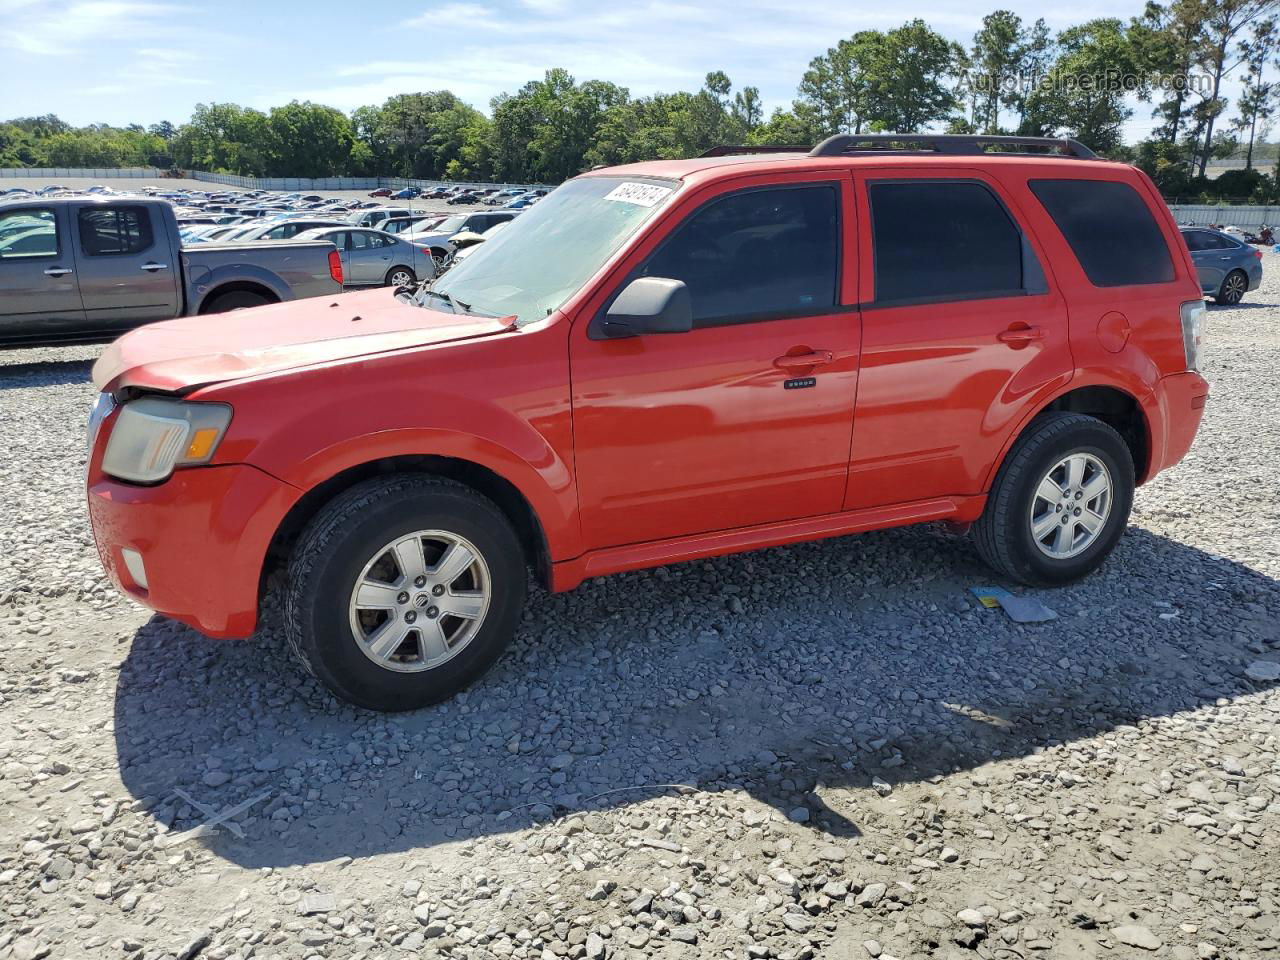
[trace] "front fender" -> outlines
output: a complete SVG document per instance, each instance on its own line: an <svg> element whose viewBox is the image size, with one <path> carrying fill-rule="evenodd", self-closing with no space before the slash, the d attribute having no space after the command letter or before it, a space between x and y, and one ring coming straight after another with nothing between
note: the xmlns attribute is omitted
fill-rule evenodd
<svg viewBox="0 0 1280 960"><path fill-rule="evenodd" d="M572 436L566 357L562 344L547 343L545 364L535 357L545 348L535 339L500 336L293 371L204 388L191 398L231 403L234 412L231 425L214 461L248 463L304 491L354 467L385 458L430 455L464 460L486 468L514 486L531 506L542 525L553 561L581 553L572 457Z"/></svg>

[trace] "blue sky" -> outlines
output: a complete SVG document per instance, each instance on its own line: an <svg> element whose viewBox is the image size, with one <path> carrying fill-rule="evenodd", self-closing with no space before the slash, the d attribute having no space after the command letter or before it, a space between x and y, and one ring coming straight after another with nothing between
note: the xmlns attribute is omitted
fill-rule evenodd
<svg viewBox="0 0 1280 960"><path fill-rule="evenodd" d="M857 30L891 28L917 15L951 38L968 44L984 13L1003 5L1030 22L1042 15L1054 30L1099 16L1127 17L1140 12L1142 0L1079 0L1073 3L925 0L910 6L870 2L801 4L788 0L645 0L605 3L582 0L359 0L203 0L0 0L0 118L54 112L72 123L185 122L195 102L228 101L264 109L294 99L309 99L346 110L399 93L448 88L487 113L490 97L516 88L553 66L567 67L578 79L607 79L630 88L633 95L698 87L705 72L723 68L737 87L757 85L768 109L789 104L808 60ZM1127 135L1140 137L1152 126L1147 105L1138 104Z"/></svg>

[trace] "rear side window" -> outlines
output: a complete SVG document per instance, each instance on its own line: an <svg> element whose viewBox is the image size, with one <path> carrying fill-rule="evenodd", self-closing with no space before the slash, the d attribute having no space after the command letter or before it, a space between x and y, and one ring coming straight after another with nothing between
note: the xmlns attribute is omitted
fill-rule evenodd
<svg viewBox="0 0 1280 960"><path fill-rule="evenodd" d="M695 328L814 313L836 304L839 246L838 192L833 184L751 190L720 198L699 209L677 227L641 270L641 275L681 280L688 286L692 301Z"/></svg>
<svg viewBox="0 0 1280 960"><path fill-rule="evenodd" d="M83 251L90 256L124 255L141 253L152 246L153 238L149 215L144 207L124 207L80 209L78 216L79 235Z"/></svg>
<svg viewBox="0 0 1280 960"><path fill-rule="evenodd" d="M1066 238L1091 283L1098 287L1164 283L1174 280L1175 274L1167 243L1143 198L1128 184L1115 181L1054 179L1030 181L1029 186Z"/></svg>
<svg viewBox="0 0 1280 960"><path fill-rule="evenodd" d="M875 304L881 306L910 303L1022 295L1030 287L1044 286L1038 265L1024 272L1024 257L1034 259L1020 232L999 200L982 184L971 181L942 181L875 181L868 184L874 248Z"/></svg>

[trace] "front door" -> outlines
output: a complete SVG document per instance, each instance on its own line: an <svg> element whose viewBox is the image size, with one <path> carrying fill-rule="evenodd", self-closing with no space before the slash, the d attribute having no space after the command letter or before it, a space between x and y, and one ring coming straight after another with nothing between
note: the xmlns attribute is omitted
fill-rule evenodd
<svg viewBox="0 0 1280 960"><path fill-rule="evenodd" d="M855 427L845 508L855 509L980 493L1012 426L1037 399L1070 381L1072 370L1066 303L1041 265L1045 260L998 183L978 172L948 168L945 177L904 169L868 170L860 186L859 210L871 225L862 238L863 348Z"/></svg>
<svg viewBox="0 0 1280 960"><path fill-rule="evenodd" d="M88 326L93 329L108 332L143 322L173 318L181 312L178 281L181 265L175 262L162 225L153 223L154 207L112 203L73 205L70 214L75 222L79 283Z"/></svg>
<svg viewBox="0 0 1280 960"><path fill-rule="evenodd" d="M0 339L11 340L72 334L84 326L84 315L75 271L76 263L65 221L65 208L31 207L7 207L0 215L0 289L4 294L0 307Z"/></svg>
<svg viewBox="0 0 1280 960"><path fill-rule="evenodd" d="M829 175L746 177L684 198L664 216L622 269L601 309L630 281L641 276L674 278L689 286L694 312L694 329L687 333L593 340L589 316L578 316L570 336L576 469L584 541L589 549L717 531L838 512L843 498L858 366L859 324L851 263L852 199L847 173Z"/></svg>

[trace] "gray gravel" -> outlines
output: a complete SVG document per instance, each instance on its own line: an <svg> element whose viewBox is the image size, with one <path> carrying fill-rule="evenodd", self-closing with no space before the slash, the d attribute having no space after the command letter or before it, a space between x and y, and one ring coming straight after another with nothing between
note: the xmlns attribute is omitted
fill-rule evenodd
<svg viewBox="0 0 1280 960"><path fill-rule="evenodd" d="M1275 404L1280 355L1280 258L1267 254L1268 283L1238 308L1211 310L1209 376L1215 386L1202 435L1188 460L1140 492L1131 529L1106 569L1078 586L1036 593L1059 619L1023 627L974 603L966 588L992 581L967 541L924 526L596 580L565 596L534 595L515 649L473 691L437 708L395 718L358 712L336 702L289 663L271 625L253 642L214 642L132 606L105 584L90 540L80 488L91 347L0 354L0 934L0 958L506 958L719 957L744 958L1090 957L1261 958L1280 956L1280 667L1280 515L1274 491L1280 444ZM240 811L216 829L199 829L230 808Z"/></svg>

